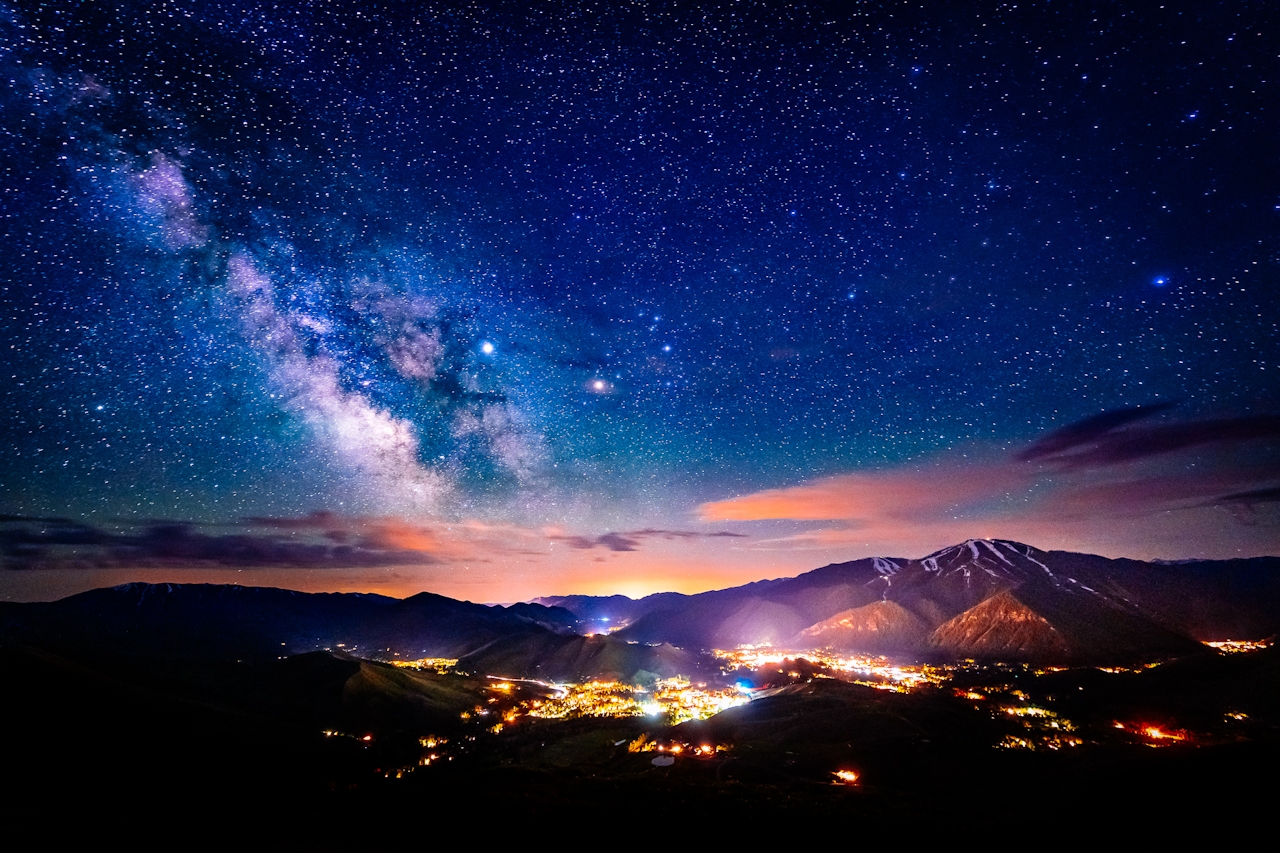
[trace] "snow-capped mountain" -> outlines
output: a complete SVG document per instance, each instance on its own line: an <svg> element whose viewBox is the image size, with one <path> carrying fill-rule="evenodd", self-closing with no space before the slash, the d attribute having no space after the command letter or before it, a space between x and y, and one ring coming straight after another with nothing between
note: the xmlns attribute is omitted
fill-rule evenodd
<svg viewBox="0 0 1280 853"><path fill-rule="evenodd" d="M1280 628L1280 559L1151 563L1067 552L1048 552L1007 540L972 539L917 559L877 557L827 566L794 578L768 581L690 596L667 593L642 599L573 597L539 599L539 603L562 606L585 620L606 618L627 624L618 635L645 642L669 642L688 648L726 648L744 644L770 644L798 649L824 647L845 651L1042 660L1112 659L1172 654L1197 648L1197 641L1270 635Z"/></svg>

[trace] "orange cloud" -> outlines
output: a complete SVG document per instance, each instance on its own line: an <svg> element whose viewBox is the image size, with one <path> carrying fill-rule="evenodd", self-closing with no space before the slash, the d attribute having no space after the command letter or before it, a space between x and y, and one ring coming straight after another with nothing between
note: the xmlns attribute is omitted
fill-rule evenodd
<svg viewBox="0 0 1280 853"><path fill-rule="evenodd" d="M370 525L371 529L365 538L371 541L375 541L384 547L389 547L401 550L425 552L435 552L441 550L440 540L427 527L410 524L396 519L387 519Z"/></svg>
<svg viewBox="0 0 1280 853"><path fill-rule="evenodd" d="M1013 490L1026 488L1030 481L1027 473L1006 464L974 463L949 461L922 468L896 469L840 475L788 488L772 489L736 498L702 504L698 509L698 517L709 522L764 520L768 519L870 521L878 519L933 520L939 513L964 511Z"/></svg>
<svg viewBox="0 0 1280 853"><path fill-rule="evenodd" d="M701 504L695 512L706 522L828 522L825 526L756 540L751 548L877 554L918 554L973 536L1008 538L1050 547L1136 557L1244 556L1280 552L1280 500L1237 500L1236 495L1270 495L1280 477L1272 436L1275 418L1221 419L1183 424L1133 425L1138 416L1120 411L1060 430L1014 456L952 454L925 464L846 474Z"/></svg>

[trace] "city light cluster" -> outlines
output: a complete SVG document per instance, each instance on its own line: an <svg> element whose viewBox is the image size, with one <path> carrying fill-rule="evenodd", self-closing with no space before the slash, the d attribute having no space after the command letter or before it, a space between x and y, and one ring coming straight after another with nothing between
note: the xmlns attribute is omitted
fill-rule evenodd
<svg viewBox="0 0 1280 853"><path fill-rule="evenodd" d="M1156 747L1173 745L1173 744L1193 741L1192 736L1187 731L1149 723L1126 723L1119 721L1115 721L1114 728L1139 736L1146 745Z"/></svg>
<svg viewBox="0 0 1280 853"><path fill-rule="evenodd" d="M992 712L1019 720L1027 732L1023 735L1007 735L995 746L1006 749L1055 750L1079 746L1085 742L1075 734L1076 725L1047 708L1031 704L999 706Z"/></svg>
<svg viewBox="0 0 1280 853"><path fill-rule="evenodd" d="M711 688L704 684L694 685L685 678L677 678L659 680L652 689L614 681L556 685L557 694L544 699L531 700L523 704L529 716L547 719L563 719L579 717L606 717L665 716L673 724L696 719L704 719L728 708L747 703L749 698L736 689Z"/></svg>
<svg viewBox="0 0 1280 853"><path fill-rule="evenodd" d="M683 755L698 758L709 758L721 753L729 751L731 747L725 744L714 744L704 743L695 745L685 741L650 739L647 734L642 734L628 744L628 753L644 753L653 752L675 756Z"/></svg>
<svg viewBox="0 0 1280 853"><path fill-rule="evenodd" d="M695 685L682 678L660 680L651 694L651 701L645 704L652 711L655 704L658 712L669 717L672 725L691 720L705 719L730 708L746 704L750 698L737 689L710 689L704 684Z"/></svg>
<svg viewBox="0 0 1280 853"><path fill-rule="evenodd" d="M414 660L393 660L388 662L399 668L407 668L422 671L433 671L439 674L447 674L452 672L458 661L457 659L427 657Z"/></svg>
<svg viewBox="0 0 1280 853"><path fill-rule="evenodd" d="M636 697L636 690L634 686L615 681L592 681L583 683L556 685L560 693L547 698L531 700L525 704L529 716L546 719L565 719L581 717L626 717L643 715L644 711Z"/></svg>
<svg viewBox="0 0 1280 853"><path fill-rule="evenodd" d="M1205 645L1225 653L1243 653L1260 651L1271 647L1274 642L1272 638L1254 641L1246 640L1207 641Z"/></svg>
<svg viewBox="0 0 1280 853"><path fill-rule="evenodd" d="M796 667L801 660L834 674L845 676L844 680L876 688L904 692L926 685L940 685L952 676L952 668L927 664L895 664L882 656L860 655L842 655L826 650L780 650L767 647L742 646L732 650L712 650L723 670L730 671L736 669L756 670L773 669L783 673L787 664ZM797 670L789 674L798 677L801 673Z"/></svg>
<svg viewBox="0 0 1280 853"><path fill-rule="evenodd" d="M1080 738L1073 735L1054 735L1034 737L1023 737L1012 735L1006 735L996 746L996 748L1038 750L1043 749L1056 750L1073 747L1080 746L1085 742Z"/></svg>

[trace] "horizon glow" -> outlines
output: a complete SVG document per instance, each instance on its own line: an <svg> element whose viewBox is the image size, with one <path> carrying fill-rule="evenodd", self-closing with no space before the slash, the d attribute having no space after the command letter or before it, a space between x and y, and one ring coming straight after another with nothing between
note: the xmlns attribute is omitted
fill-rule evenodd
<svg viewBox="0 0 1280 853"><path fill-rule="evenodd" d="M918 557L975 536L1148 560L1280 554L1280 434L1277 120L1265 74L1277 47L1242 7L1192 22L1172 8L1135 11L1100 32L1091 14L981 4L900 14L897 5L868 4L852 17L814 6L473 4L464 10L373 9L362 3L189 3L182 16L122 1L0 5L5 212L0 274L6 406L0 484L0 600L40 600L128 580L215 582L503 601L570 593L700 592L869 556Z"/></svg>

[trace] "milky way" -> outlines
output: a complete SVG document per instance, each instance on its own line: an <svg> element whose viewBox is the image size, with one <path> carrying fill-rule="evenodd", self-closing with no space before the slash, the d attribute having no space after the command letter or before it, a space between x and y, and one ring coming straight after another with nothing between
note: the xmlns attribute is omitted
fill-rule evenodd
<svg viewBox="0 0 1280 853"><path fill-rule="evenodd" d="M904 4L55 2L2 4L0 339L6 377L0 489L11 567L82 541L117 555L78 554L80 564L116 566L165 529L191 536L309 537L308 564L436 566L436 574L306 580L312 586L445 587L462 572L481 572L490 598L647 577L746 577L983 534L1137 556L1235 555L1280 549L1276 503L1280 196L1277 39L1264 3L1172 3L1147 9L1065 3ZM227 567L215 544L192 564Z"/></svg>

